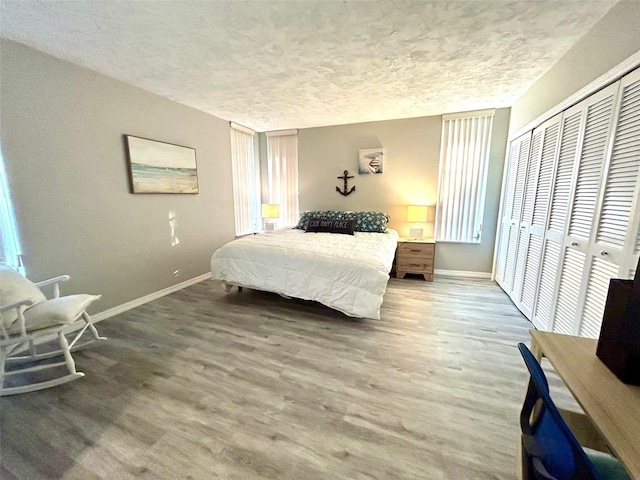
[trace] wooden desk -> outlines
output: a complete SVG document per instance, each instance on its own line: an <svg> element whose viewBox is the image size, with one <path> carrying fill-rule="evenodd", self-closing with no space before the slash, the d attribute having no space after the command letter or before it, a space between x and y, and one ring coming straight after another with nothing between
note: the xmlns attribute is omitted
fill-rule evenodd
<svg viewBox="0 0 640 480"><path fill-rule="evenodd" d="M616 457L622 462L634 479L640 480L640 387L628 385L619 380L600 360L596 355L597 340L539 331L531 329L532 351L538 359L545 356L566 385Z"/></svg>

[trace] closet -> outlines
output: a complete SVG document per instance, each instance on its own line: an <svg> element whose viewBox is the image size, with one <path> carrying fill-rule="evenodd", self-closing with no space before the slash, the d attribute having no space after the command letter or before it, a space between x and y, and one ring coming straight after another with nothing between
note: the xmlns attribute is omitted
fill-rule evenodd
<svg viewBox="0 0 640 480"><path fill-rule="evenodd" d="M640 208L638 201L640 190L640 68L601 90L511 142L506 160L500 228L497 244L496 280L516 305L539 329L596 338L599 334L610 278L631 278L634 274L640 252Z"/></svg>

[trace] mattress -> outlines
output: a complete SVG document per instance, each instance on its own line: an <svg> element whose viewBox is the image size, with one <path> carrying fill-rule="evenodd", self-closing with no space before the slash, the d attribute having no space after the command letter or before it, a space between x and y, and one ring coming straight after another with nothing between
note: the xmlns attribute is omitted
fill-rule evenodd
<svg viewBox="0 0 640 480"><path fill-rule="evenodd" d="M398 232L390 229L385 233L371 233L357 232L353 235L326 233L307 233L303 230L287 229L242 237L223 246L214 253L211 260L211 269L213 278L229 284L273 292L292 297L319 302L352 317L371 318L378 319L397 244Z"/></svg>

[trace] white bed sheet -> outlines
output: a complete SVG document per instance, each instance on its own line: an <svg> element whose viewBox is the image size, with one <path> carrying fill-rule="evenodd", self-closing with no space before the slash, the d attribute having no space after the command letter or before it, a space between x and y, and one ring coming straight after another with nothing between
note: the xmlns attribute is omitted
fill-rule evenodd
<svg viewBox="0 0 640 480"><path fill-rule="evenodd" d="M215 252L211 260L212 278L231 284L273 292L301 299L317 301L349 316L378 319L397 244L398 232L390 229L385 233L370 233L356 232L354 236L349 235L325 233L309 233L295 229L289 229L242 237L226 244Z"/></svg>

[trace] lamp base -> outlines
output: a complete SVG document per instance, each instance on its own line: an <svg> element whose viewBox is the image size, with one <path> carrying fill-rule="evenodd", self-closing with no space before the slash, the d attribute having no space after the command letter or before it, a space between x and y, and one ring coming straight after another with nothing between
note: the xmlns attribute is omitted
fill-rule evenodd
<svg viewBox="0 0 640 480"><path fill-rule="evenodd" d="M411 227L410 230L410 238L413 239L422 239L423 237L423 228L419 227Z"/></svg>

